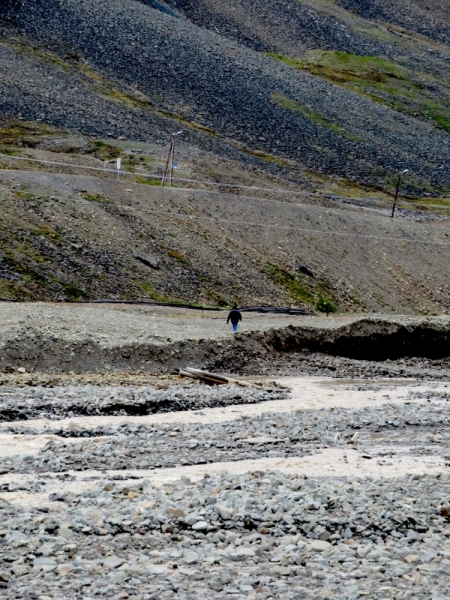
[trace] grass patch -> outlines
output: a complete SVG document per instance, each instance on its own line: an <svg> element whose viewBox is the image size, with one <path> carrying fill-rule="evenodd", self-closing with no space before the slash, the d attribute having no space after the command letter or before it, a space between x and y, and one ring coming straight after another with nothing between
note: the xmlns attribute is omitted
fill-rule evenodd
<svg viewBox="0 0 450 600"><path fill-rule="evenodd" d="M147 185L156 186L160 186L161 188L161 180L153 179L146 178L141 176L137 176L135 179L136 183Z"/></svg>
<svg viewBox="0 0 450 600"><path fill-rule="evenodd" d="M209 289L205 289L203 292L213 300L215 304L214 305L221 308L230 306L230 303L223 297L218 293L213 290Z"/></svg>
<svg viewBox="0 0 450 600"><path fill-rule="evenodd" d="M83 193L83 197L87 200L91 202L100 203L109 203L109 201L107 197L102 194L98 193L95 194Z"/></svg>
<svg viewBox="0 0 450 600"><path fill-rule="evenodd" d="M371 56L361 56L345 52L327 51L310 51L302 58L293 58L275 53L266 53L271 57L291 67L305 71L370 98L374 101L384 104L397 111L419 118L434 121L436 126L450 132L450 96L447 83L436 80L430 74L418 73L390 61Z"/></svg>
<svg viewBox="0 0 450 600"><path fill-rule="evenodd" d="M168 254L169 256L175 259L179 262L185 264L187 264L187 260L181 254L175 250L171 250L173 251L169 251Z"/></svg>
<svg viewBox="0 0 450 600"><path fill-rule="evenodd" d="M31 229L29 234L35 237L42 236L53 241L61 242L63 237L51 227L47 225L42 225L35 229Z"/></svg>
<svg viewBox="0 0 450 600"><path fill-rule="evenodd" d="M108 160L115 159L121 156L123 148L116 146L110 144L101 140L91 140L85 152L86 154L90 154L99 159L103 161Z"/></svg>
<svg viewBox="0 0 450 600"><path fill-rule="evenodd" d="M162 295L156 292L152 283L148 282L140 283L140 287L145 294L149 297L156 302L169 302L169 299Z"/></svg>
<svg viewBox="0 0 450 600"><path fill-rule="evenodd" d="M309 283L304 275L299 275L298 278L288 272L273 265L268 265L268 272L270 277L274 283L287 289L293 300L298 304L304 304L315 309L320 312L327 313L327 314L337 312L337 303L334 298L330 298L330 293L326 291L324 283L322 282Z"/></svg>
<svg viewBox="0 0 450 600"><path fill-rule="evenodd" d="M251 155L255 157L263 160L270 163L274 163L280 166L285 167L289 166L287 162L273 155L264 152L259 150L254 150L250 149L244 146L240 149L245 153Z"/></svg>
<svg viewBox="0 0 450 600"><path fill-rule="evenodd" d="M61 287L68 301L77 301L82 298L86 298L87 294L73 281L66 281L47 271L40 271L40 264L47 262L47 258L37 254L36 251L25 242L22 246L16 248L6 247L1 248L4 261L11 269L15 273L20 276L21 281L10 285L10 291L15 289L17 293L15 297L23 297L24 293L23 286L29 286L35 284L42 289L38 293L35 289L30 292L30 296L36 297L36 293L40 297L46 294L46 290L51 286L56 285ZM45 227L31 233L33 235L42 235L42 229L45 231Z"/></svg>
<svg viewBox="0 0 450 600"><path fill-rule="evenodd" d="M87 294L82 290L75 284L70 282L65 282L54 277L53 278L54 282L62 286L64 290L69 301L78 301L83 298L87 298Z"/></svg>
<svg viewBox="0 0 450 600"><path fill-rule="evenodd" d="M0 145L3 153L12 154L17 152L10 147L36 148L44 137L53 136L60 136L61 132L56 129L39 122L30 122L13 119L5 123L0 128Z"/></svg>
<svg viewBox="0 0 450 600"><path fill-rule="evenodd" d="M272 101L277 105L286 110L297 112L307 119L327 128L337 134L361 143L362 139L336 124L331 122L327 117L312 107L307 105L298 103L278 92L271 94Z"/></svg>

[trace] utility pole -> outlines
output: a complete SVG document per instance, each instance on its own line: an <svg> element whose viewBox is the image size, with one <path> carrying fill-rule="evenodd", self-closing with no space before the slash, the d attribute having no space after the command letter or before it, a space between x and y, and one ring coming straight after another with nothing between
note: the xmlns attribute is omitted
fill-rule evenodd
<svg viewBox="0 0 450 600"><path fill-rule="evenodd" d="M175 160L175 152L176 140L177 136L181 135L182 131L173 134L169 151L166 162L164 174L161 183L161 187L163 187L168 173L169 173L169 187L172 187L174 170ZM168 169L170 165L170 170Z"/></svg>
<svg viewBox="0 0 450 600"><path fill-rule="evenodd" d="M399 191L401 182L403 175L409 172L409 169L406 169L399 173L399 175L396 188L394 202L392 208L391 218L394 218L394 215L396 207Z"/></svg>

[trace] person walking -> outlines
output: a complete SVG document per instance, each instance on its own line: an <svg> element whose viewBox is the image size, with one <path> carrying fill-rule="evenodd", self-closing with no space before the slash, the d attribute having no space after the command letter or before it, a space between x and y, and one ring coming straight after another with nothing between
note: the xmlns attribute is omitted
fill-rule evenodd
<svg viewBox="0 0 450 600"><path fill-rule="evenodd" d="M242 321L242 316L239 310L238 309L236 304L234 304L234 305L228 316L227 320L227 324L231 321L233 327L233 331L236 332L237 331L239 322Z"/></svg>

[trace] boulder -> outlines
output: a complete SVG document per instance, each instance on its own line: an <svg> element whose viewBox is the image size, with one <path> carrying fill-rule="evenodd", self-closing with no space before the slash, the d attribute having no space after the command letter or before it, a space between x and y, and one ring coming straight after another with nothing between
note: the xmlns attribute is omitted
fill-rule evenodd
<svg viewBox="0 0 450 600"><path fill-rule="evenodd" d="M133 255L136 259L140 261L146 265L154 269L158 269L159 267L159 262L156 258L151 255L143 253L139 251L135 251Z"/></svg>

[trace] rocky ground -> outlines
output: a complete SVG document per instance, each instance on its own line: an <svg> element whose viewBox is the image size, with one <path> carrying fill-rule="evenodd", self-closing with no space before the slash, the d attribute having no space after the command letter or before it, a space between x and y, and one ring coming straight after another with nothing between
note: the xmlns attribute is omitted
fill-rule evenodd
<svg viewBox="0 0 450 600"><path fill-rule="evenodd" d="M3 375L0 385L0 510L3 518L0 536L0 581L5 599L68 600L108 597L141 600L165 598L219 598L282 599L433 598L450 598L448 579L450 573L449 402L449 380L398 378L401 361L384 363L385 374L353 380L348 366L345 378L293 377L273 381L263 378L244 379L241 385L213 387L181 378L125 374Z"/></svg>
<svg viewBox="0 0 450 600"><path fill-rule="evenodd" d="M381 206L355 199L344 202L327 194L296 190L296 194L264 192L264 199L253 196L259 192L245 189L242 196L208 190L168 189L146 184L139 174L126 181L80 173L56 173L36 171L36 162L26 166L34 170L17 170L18 160L1 157L0 162L10 167L0 172L0 298L44 300L140 299L202 304L206 306L255 305L261 304L305 306L309 311L325 313L339 310L439 314L449 309L450 300L445 259L448 244L448 215L431 206L420 213L420 203L398 213L396 220L388 217L393 198L380 196ZM229 166L234 178L257 187L277 184L255 176L248 182L235 164L218 163L223 173ZM66 153L55 160L103 166L103 161ZM61 138L53 131L46 143L78 143L77 153L90 141ZM38 150L20 157L55 161L54 153ZM190 178L192 159L187 160L187 151L182 157L186 177ZM123 158L133 159L134 144L128 142ZM151 257L154 267L136 258L136 252ZM145 147L145 152L154 157L158 152ZM333 190L324 181L322 189ZM445 202L441 209L448 212Z"/></svg>

